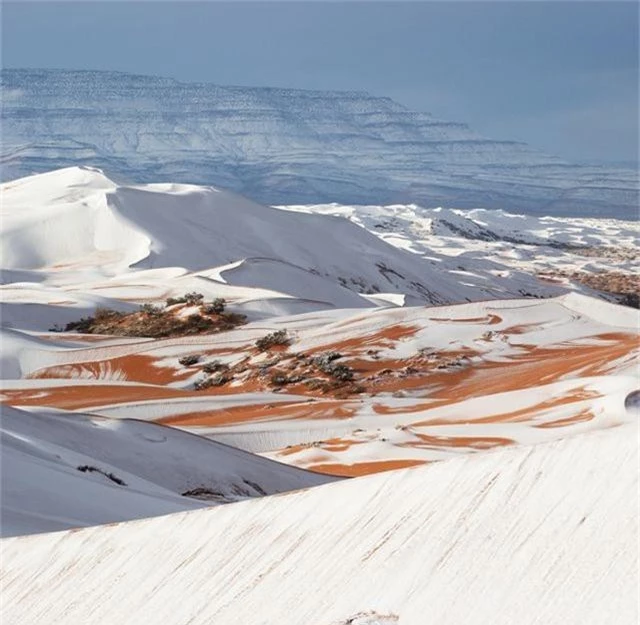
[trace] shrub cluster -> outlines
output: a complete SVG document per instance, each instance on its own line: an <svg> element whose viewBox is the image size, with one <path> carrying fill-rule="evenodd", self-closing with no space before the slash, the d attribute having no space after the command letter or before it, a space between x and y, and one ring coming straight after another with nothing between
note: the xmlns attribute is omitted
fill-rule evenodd
<svg viewBox="0 0 640 625"><path fill-rule="evenodd" d="M354 373L352 368L343 364L336 364L334 361L342 357L340 353L335 351L331 351L318 355L312 359L312 363L321 371L337 380L345 382L352 381L354 378Z"/></svg>
<svg viewBox="0 0 640 625"><path fill-rule="evenodd" d="M113 310L102 308L98 308L93 316L84 317L79 320L68 323L64 328L55 327L51 330L95 334L104 334L120 336L141 336L153 338L160 338L172 336L182 336L230 330L246 322L244 315L222 312L210 317L196 312L186 318L175 315L172 311L148 303L141 306L138 311L130 313L123 313ZM217 310L224 309L224 300L216 300L211 304ZM186 294L194 297L200 294Z"/></svg>
<svg viewBox="0 0 640 625"><path fill-rule="evenodd" d="M221 298L215 298L211 303L204 305L203 312L207 314L215 314L219 315L224 313L226 305L225 299Z"/></svg>
<svg viewBox="0 0 640 625"><path fill-rule="evenodd" d="M94 326L98 325L111 324L119 321L125 317L125 314L108 308L98 307L95 312L94 316L84 317L77 321L67 323L64 330L68 332L89 333L95 332Z"/></svg>
<svg viewBox="0 0 640 625"><path fill-rule="evenodd" d="M219 361L220 360L215 360L205 364L202 369L203 372L209 374L215 373L221 371L225 371L229 369L228 365Z"/></svg>
<svg viewBox="0 0 640 625"><path fill-rule="evenodd" d="M166 305L169 306L177 304L198 305L202 304L204 298L203 294L195 292L187 292L183 296L175 298L169 297L166 301Z"/></svg>
<svg viewBox="0 0 640 625"><path fill-rule="evenodd" d="M195 354L191 354L193 355L188 355L180 358L178 363L186 367L192 366L198 363L200 359L200 356Z"/></svg>
<svg viewBox="0 0 640 625"><path fill-rule="evenodd" d="M279 330L268 334L254 342L259 351L265 351L270 348L276 346L286 346L291 343L291 339L288 335L286 330Z"/></svg>
<svg viewBox="0 0 640 625"><path fill-rule="evenodd" d="M154 317L160 316L164 313L164 309L162 307L153 305L154 304L146 303L140 306L140 312L150 316L156 316Z"/></svg>
<svg viewBox="0 0 640 625"><path fill-rule="evenodd" d="M211 377L205 377L201 378L195 382L194 387L196 391L204 390L211 387L217 386L221 386L229 382L231 378L224 373L221 372Z"/></svg>

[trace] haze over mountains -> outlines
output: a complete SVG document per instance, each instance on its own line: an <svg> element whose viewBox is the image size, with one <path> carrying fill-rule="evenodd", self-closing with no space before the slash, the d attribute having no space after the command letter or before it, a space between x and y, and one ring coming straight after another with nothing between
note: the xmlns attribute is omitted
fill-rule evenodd
<svg viewBox="0 0 640 625"><path fill-rule="evenodd" d="M91 165L136 182L170 181L220 185L267 204L316 203L382 204L415 202L427 206L502 208L517 213L600 215L622 218L637 218L638 176L634 170L572 164L515 141L500 141L482 137L461 123L435 119L428 114L415 112L391 100L361 92L328 92L179 83L171 79L106 72L47 70L2 70L3 180L71 165Z"/></svg>

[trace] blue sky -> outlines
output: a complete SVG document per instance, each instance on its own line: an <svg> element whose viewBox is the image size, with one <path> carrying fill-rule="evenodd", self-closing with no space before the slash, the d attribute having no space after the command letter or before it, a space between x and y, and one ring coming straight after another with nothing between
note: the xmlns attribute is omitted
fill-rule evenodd
<svg viewBox="0 0 640 625"><path fill-rule="evenodd" d="M257 86L275 86L320 89L363 89L446 119L464 121L488 137L523 140L539 148L575 161L638 161L638 4L634 2L523 2L514 0L507 2L175 2L4 2L2 17L2 66L7 67L43 67L116 70L167 76L182 80Z"/></svg>

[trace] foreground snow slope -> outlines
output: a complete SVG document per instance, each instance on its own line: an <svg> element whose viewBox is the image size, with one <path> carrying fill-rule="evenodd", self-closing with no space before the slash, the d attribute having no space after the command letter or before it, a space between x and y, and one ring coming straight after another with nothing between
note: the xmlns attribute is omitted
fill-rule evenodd
<svg viewBox="0 0 640 625"><path fill-rule="evenodd" d="M11 178L74 164L92 164L143 182L161 179L219 185L239 191L266 203L318 202L337 201L343 203L412 202L463 207L513 208L518 212L597 214L604 212L632 218L637 215L638 179L636 171L571 164L515 141L502 141L481 136L463 124L434 118L429 114L412 111L392 100L360 92L329 92L266 88L230 87L111 72L43 70L3 70L0 74L2 93L3 150L1 156L5 177Z"/></svg>
<svg viewBox="0 0 640 625"><path fill-rule="evenodd" d="M2 479L2 496L0 500L0 532L2 536L42 532L152 516L322 484L334 479L290 467L181 431L145 422L109 419L92 415L44 410L33 413L2 406L0 464ZM184 496L195 492L203 501Z"/></svg>
<svg viewBox="0 0 640 625"><path fill-rule="evenodd" d="M29 622L101 624L172 621L178 623L361 625L487 624L635 625L638 618L638 469L638 427L634 424L531 447L511 448L414 469L395 471L285 495L140 521L2 541L4 621L7 625Z"/></svg>

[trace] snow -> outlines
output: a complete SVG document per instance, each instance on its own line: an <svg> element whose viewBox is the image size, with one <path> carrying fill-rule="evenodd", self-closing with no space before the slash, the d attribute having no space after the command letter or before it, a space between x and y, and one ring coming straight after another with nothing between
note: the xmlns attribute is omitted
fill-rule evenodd
<svg viewBox="0 0 640 625"><path fill-rule="evenodd" d="M140 301L156 302L194 290L209 298L226 297L232 310L255 320L339 308L368 308L511 298L527 295L554 297L573 289L591 296L591 289L575 284L541 282L535 274L546 271L632 271L638 248L639 227L631 222L514 216L500 211L425 209L415 205L345 207L336 205L265 207L218 188L171 184L122 185L95 168L73 167L16 180L2 185L3 202L0 235L3 267L2 326L43 331L91 314L96 306L132 311ZM627 258L583 256L573 248L588 243L625 253ZM443 223L455 223L457 231L440 234Z"/></svg>
<svg viewBox="0 0 640 625"><path fill-rule="evenodd" d="M531 280L531 274L560 271L613 272L634 273L640 251L640 225L637 221L625 221L608 218L544 217L508 213L503 210L429 208L417 205L361 206L342 206L334 203L323 205L294 205L280 207L295 212L342 216L373 233L389 244L414 253L438 265L440 271L450 273L453 280L462 271L489 298L528 294L547 297L558 292L541 290L539 281ZM594 295L590 290L575 284L561 286L582 290L585 294ZM586 247L589 254L580 253Z"/></svg>
<svg viewBox="0 0 640 625"><path fill-rule="evenodd" d="M267 460L227 446L156 424L127 419L115 420L76 412L72 414L53 410L30 412L4 406L2 412L2 446L0 455L2 471L1 530L3 536L50 531L146 517L326 483L335 479L310 473ZM198 488L206 488L216 494L208 503L181 496L186 492ZM95 467L101 471L78 471L81 466ZM124 486L108 478L105 474L113 474Z"/></svg>
<svg viewBox="0 0 640 625"><path fill-rule="evenodd" d="M3 616L7 623L132 623L166 621L201 623L313 623L319 625L377 625L439 623L633 623L637 621L638 394L638 311L592 297L589 288L545 285L534 274L548 268L632 272L639 225L623 221L523 216L480 210L425 209L417 205L265 207L219 188L173 183L135 184L87 167L72 167L3 184L1 376L3 385L0 512ZM228 310L247 315L247 323L227 332L160 339L90 335L47 331L105 306L128 311L191 291L227 299ZM334 349L362 386L358 392L312 388L313 356ZM200 391L193 389L203 364L214 359L236 368L230 383ZM259 353L254 341L275 330L287 330L291 346ZM267 372L301 372L302 383L275 388ZM200 364L185 368L178 360L188 354L200 355ZM586 244L602 251L587 257L571 248ZM177 315L196 313L196 306L176 307Z"/></svg>
<svg viewBox="0 0 640 625"><path fill-rule="evenodd" d="M106 306L111 299L126 296L122 288L131 290L131 275L139 271L143 283L162 283L165 293L172 283L185 284L186 274L200 274L201 282L208 282L212 291L219 283L223 295L233 286L256 288L280 297L285 296L317 301L320 309L328 305L342 307L375 305L357 293L391 292L411 297L414 302L441 303L457 299L466 290L452 289L427 262L387 244L344 219L329 216L302 214L262 206L236 195L211 187L155 184L132 186L120 186L100 171L88 168L70 168L17 180L3 185L3 217L0 242L3 248L3 266L12 271L36 271L48 274L48 288L55 286L64 291L59 300L76 309L88 296ZM41 303L43 295L35 295L31 302ZM32 283L29 288L37 293L39 284ZM50 302L54 294L47 293Z"/></svg>
<svg viewBox="0 0 640 625"><path fill-rule="evenodd" d="M466 623L499 625L544 623L633 625L638 620L638 520L638 423L535 446L523 446L458 458L438 464L344 481L290 494L132 522L2 540L4 618L8 622L89 623L158 621L170 613L172 621L196 623L316 623L323 625L390 623Z"/></svg>
<svg viewBox="0 0 640 625"><path fill-rule="evenodd" d="M268 204L336 202L357 204L411 202L436 206L504 208L518 213L527 212L600 216L604 212L630 219L637 218L638 171L573 164L537 151L522 143L484 138L465 125L411 110L392 100L360 92L329 92L266 88L229 87L110 72L2 70L3 176L13 178L70 165L90 164L110 170L120 178L149 182L164 181L221 185ZM48 114L33 116L32 110L46 110Z"/></svg>

